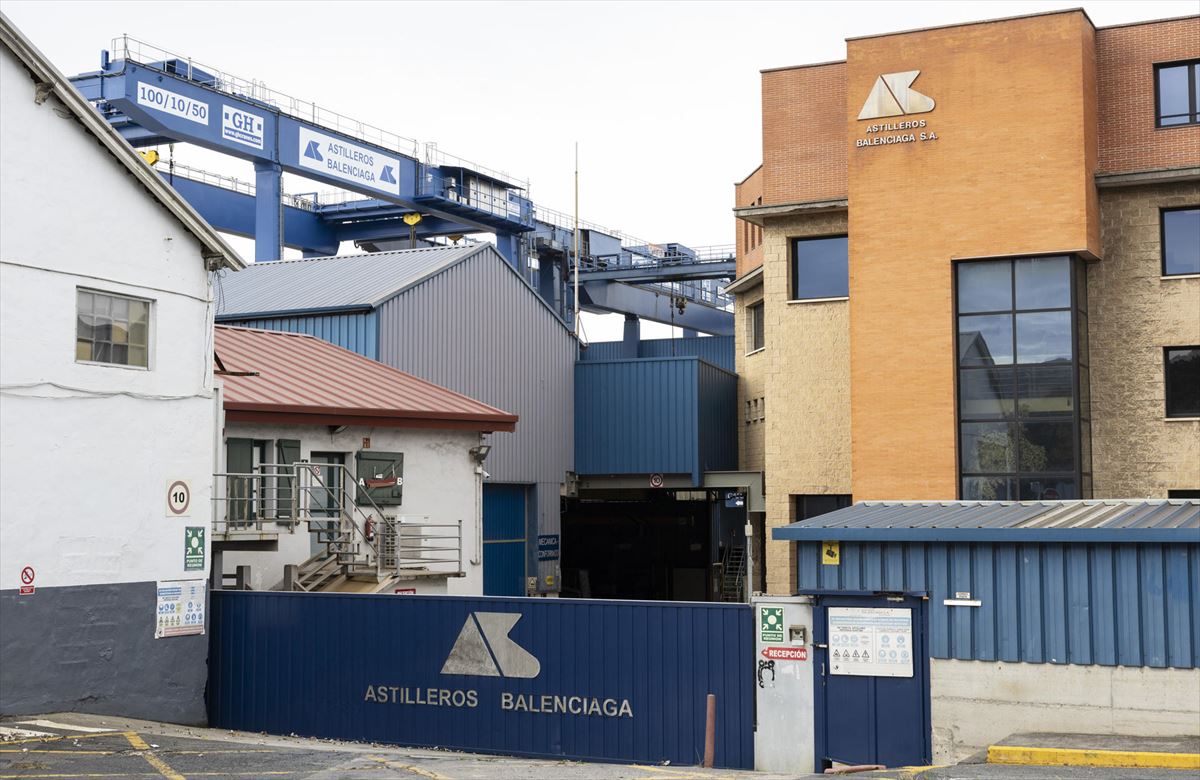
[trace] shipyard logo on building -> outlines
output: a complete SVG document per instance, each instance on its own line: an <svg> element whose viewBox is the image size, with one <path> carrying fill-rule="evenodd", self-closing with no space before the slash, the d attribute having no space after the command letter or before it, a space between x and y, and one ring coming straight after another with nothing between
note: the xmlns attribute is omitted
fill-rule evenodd
<svg viewBox="0 0 1200 780"><path fill-rule="evenodd" d="M880 75L876 81L858 116L858 120L876 119L914 114L927 113L935 108L935 100L910 88L921 72L918 70L904 72Z"/></svg>
<svg viewBox="0 0 1200 780"><path fill-rule="evenodd" d="M858 120L880 119L932 112L936 104L932 98L915 90L910 87L920 74L918 70L881 75L877 78L858 116ZM856 139L857 148L937 140L937 133L928 129L926 119L874 124L865 128L867 137Z"/></svg>

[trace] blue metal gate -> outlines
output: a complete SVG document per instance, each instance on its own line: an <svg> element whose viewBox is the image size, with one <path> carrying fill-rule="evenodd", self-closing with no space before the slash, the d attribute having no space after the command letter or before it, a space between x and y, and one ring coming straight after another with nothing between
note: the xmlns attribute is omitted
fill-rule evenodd
<svg viewBox="0 0 1200 780"><path fill-rule="evenodd" d="M746 605L553 599L369 595L216 591L211 594L208 706L213 727L516 755L627 762L699 763L703 754L706 693L717 696L716 764L745 769L753 766L753 641L750 609Z"/></svg>
<svg viewBox="0 0 1200 780"><path fill-rule="evenodd" d="M483 560L484 594L495 596L526 596L526 573L527 503L528 485L488 484L483 487Z"/></svg>
<svg viewBox="0 0 1200 780"><path fill-rule="evenodd" d="M891 767L931 764L930 702L926 602L922 597L875 594L836 595L819 594L814 605L814 655L815 727L817 772L835 762L850 764L881 764ZM870 612L910 610L911 634L884 631L877 642L857 642L858 637L840 632L831 637L830 610L838 608L867 608ZM881 641L884 653L893 652L895 659L911 660L911 676L871 676L854 669L861 652L878 652ZM847 664L833 656L852 653L855 660ZM865 627L876 617L860 618Z"/></svg>

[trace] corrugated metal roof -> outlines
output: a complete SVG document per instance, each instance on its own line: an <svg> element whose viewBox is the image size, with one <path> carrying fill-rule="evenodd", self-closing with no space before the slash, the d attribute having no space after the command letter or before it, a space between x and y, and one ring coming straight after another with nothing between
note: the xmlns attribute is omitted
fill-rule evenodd
<svg viewBox="0 0 1200 780"><path fill-rule="evenodd" d="M215 351L224 388L224 405L230 420L323 424L360 424L380 426L450 428L485 431L514 431L516 416L308 335L223 326L216 326ZM237 376L250 371L253 375Z"/></svg>
<svg viewBox="0 0 1200 780"><path fill-rule="evenodd" d="M1200 500L1115 500L1011 502L905 502L869 501L775 529L773 538L787 540L1018 541L1071 542L1200 541Z"/></svg>
<svg viewBox="0 0 1200 780"><path fill-rule="evenodd" d="M336 311L358 308L372 308L398 293L478 253L496 251L489 243L460 247L438 247L363 254L252 263L237 274L221 276L219 283L217 319L275 315L298 312Z"/></svg>

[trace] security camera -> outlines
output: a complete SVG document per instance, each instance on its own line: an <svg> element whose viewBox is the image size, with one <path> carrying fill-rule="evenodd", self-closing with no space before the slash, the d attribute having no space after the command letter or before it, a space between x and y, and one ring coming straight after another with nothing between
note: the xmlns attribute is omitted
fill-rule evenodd
<svg viewBox="0 0 1200 780"><path fill-rule="evenodd" d="M482 473L484 479L487 479L491 477L490 473L485 470Z"/></svg>

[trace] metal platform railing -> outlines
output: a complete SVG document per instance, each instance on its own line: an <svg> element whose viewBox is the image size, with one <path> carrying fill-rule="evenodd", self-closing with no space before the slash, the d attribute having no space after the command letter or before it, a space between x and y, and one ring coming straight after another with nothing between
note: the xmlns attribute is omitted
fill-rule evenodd
<svg viewBox="0 0 1200 780"><path fill-rule="evenodd" d="M138 39L123 35L111 40L112 59L131 61L146 67L154 67L225 94L261 103L289 116L392 151L413 159L421 159L421 142L346 116L316 104L267 87L263 81L242 78ZM522 180L503 172L437 150L436 144L425 144L425 163L466 168L498 180L515 184ZM527 180L522 190L528 190Z"/></svg>

